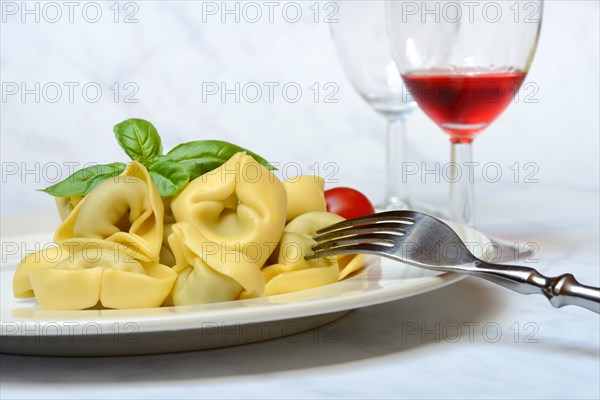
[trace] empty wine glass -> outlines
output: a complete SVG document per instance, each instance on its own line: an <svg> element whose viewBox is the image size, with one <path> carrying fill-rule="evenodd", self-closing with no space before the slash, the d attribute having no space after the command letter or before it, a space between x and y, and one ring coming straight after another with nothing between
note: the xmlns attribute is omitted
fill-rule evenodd
<svg viewBox="0 0 600 400"><path fill-rule="evenodd" d="M402 173L402 165L406 157L406 118L416 106L411 96L405 89L392 55L385 25L385 2L381 1L337 1L339 10L336 16L338 22L330 24L330 30L338 56L344 70L356 91L361 95L364 100L387 119L388 123L386 145L386 180L384 201L375 207L379 210L408 209L410 205L407 182L403 182Z"/></svg>
<svg viewBox="0 0 600 400"><path fill-rule="evenodd" d="M420 2L400 0L387 0L386 5L387 26L393 54L401 76L420 107L449 136L451 144L450 185L450 220L467 225L474 225L473 180L464 172L472 163L472 143L476 136L496 119L511 102L527 74L536 50L542 18L542 0L534 0L526 2L486 1L436 1Z"/></svg>

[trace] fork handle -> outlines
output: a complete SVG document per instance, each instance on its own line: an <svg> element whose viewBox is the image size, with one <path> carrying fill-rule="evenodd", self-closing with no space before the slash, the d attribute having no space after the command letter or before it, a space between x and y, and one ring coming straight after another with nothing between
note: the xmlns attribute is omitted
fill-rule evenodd
<svg viewBox="0 0 600 400"><path fill-rule="evenodd" d="M600 314L600 288L588 286L579 283L572 274L565 274L555 277L546 277L534 269L526 267L494 264L490 264L477 259L474 264L475 268L469 270L470 274L486 279L522 294L531 294L538 293L544 295L554 307L559 308L568 305L576 305Z"/></svg>

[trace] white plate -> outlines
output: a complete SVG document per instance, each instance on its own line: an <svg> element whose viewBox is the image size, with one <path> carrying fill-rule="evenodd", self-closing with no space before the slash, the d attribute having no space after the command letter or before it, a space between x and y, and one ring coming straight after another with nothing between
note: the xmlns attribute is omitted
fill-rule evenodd
<svg viewBox="0 0 600 400"><path fill-rule="evenodd" d="M25 255L51 242L58 220L54 213L3 216L2 221L2 256L0 284L1 352L6 353L69 356L146 354L196 350L234 345L272 339L295 334L324 325L344 315L349 310L405 298L440 288L461 279L462 275L451 273L438 273L375 257L369 257L364 271L346 280L318 288L293 293L246 300L190 306L127 310L48 311L40 309L34 299L15 299L12 294L12 278L19 260ZM462 238L476 244L471 249L477 255L482 256L482 252L489 244L489 239L468 228L454 227Z"/></svg>

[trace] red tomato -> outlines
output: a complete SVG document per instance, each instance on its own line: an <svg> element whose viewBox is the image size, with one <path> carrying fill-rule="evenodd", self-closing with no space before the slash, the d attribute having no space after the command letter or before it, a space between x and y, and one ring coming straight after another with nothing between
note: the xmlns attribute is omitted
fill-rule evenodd
<svg viewBox="0 0 600 400"><path fill-rule="evenodd" d="M339 215L347 219L350 219L375 213L374 207L366 196L355 189L344 187L329 189L324 192L328 211Z"/></svg>

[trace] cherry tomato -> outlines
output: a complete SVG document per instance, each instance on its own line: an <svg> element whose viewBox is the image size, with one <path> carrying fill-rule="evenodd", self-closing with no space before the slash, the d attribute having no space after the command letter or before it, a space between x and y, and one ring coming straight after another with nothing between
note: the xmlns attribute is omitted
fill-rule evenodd
<svg viewBox="0 0 600 400"><path fill-rule="evenodd" d="M366 196L355 189L344 187L329 189L324 192L328 211L339 215L347 219L350 219L375 213L374 207Z"/></svg>

